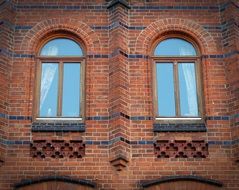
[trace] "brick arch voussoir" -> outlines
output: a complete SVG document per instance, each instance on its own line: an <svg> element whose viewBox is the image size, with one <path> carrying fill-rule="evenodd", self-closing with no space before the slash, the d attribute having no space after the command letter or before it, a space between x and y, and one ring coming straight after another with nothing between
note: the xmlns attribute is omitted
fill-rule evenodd
<svg viewBox="0 0 239 190"><path fill-rule="evenodd" d="M86 48L88 53L94 53L95 51L100 52L101 50L99 37L96 34L88 25L80 21L72 19L49 19L41 22L35 25L32 29L28 31L23 40L21 46L21 50L22 50L26 53L35 54L37 45L38 45L42 38L48 34L49 33L56 31L67 31L72 33L79 37L83 42Z"/></svg>
<svg viewBox="0 0 239 190"><path fill-rule="evenodd" d="M190 20L173 18L171 19L161 19L156 21L152 23L145 29L140 33L136 41L135 46L135 53L142 54L149 54L153 43L158 37L166 32L171 31L179 32L183 32L187 34L193 38L197 42L200 47L202 54L212 54L217 51L216 50L216 45L215 41L209 32L206 31L202 26L195 22Z"/></svg>

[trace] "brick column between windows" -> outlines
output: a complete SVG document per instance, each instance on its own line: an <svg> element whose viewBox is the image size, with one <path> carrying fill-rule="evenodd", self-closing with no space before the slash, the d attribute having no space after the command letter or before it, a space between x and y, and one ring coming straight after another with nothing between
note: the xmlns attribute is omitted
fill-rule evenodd
<svg viewBox="0 0 239 190"><path fill-rule="evenodd" d="M109 108L110 116L109 136L110 144L110 160L113 165L119 170L126 166L126 162L127 163L130 156L130 150L129 139L129 93L128 62L127 58L128 48L128 31L127 27L128 23L128 7L120 1L112 1L108 8L109 10L109 20L110 24L109 37L109 47L111 55L109 59L109 98L110 110Z"/></svg>

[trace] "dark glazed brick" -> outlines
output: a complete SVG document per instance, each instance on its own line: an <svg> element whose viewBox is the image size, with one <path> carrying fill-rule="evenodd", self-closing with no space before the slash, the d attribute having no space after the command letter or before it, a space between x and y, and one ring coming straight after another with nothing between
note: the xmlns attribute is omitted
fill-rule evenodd
<svg viewBox="0 0 239 190"><path fill-rule="evenodd" d="M230 116L207 116L206 119L209 120L230 120Z"/></svg>
<svg viewBox="0 0 239 190"><path fill-rule="evenodd" d="M67 123L64 122L60 123L33 123L32 126L32 132L85 132L85 124L83 123Z"/></svg>
<svg viewBox="0 0 239 190"><path fill-rule="evenodd" d="M217 6L132 6L132 9L135 10L146 10L144 11L151 10L213 10L218 11L219 9L219 7Z"/></svg>
<svg viewBox="0 0 239 190"><path fill-rule="evenodd" d="M205 124L163 124L155 123L153 124L154 126L154 132L206 132L207 130Z"/></svg>
<svg viewBox="0 0 239 190"><path fill-rule="evenodd" d="M96 184L93 182L89 180L86 180L73 178L66 176L43 176L45 177L41 177L32 179L27 179L23 180L15 185L15 188L20 188L28 185L35 184L43 182L55 181L59 181L69 183L84 185L86 186L93 187L93 188L96 187Z"/></svg>
<svg viewBox="0 0 239 190"><path fill-rule="evenodd" d="M116 7L118 5L122 5L124 8L129 9L131 8L126 0L113 0L108 4L107 9L111 9Z"/></svg>

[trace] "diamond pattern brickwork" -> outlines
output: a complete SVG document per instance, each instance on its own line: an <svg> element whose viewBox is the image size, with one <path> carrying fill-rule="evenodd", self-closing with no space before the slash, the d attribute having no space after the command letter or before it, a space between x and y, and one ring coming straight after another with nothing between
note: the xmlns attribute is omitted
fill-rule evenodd
<svg viewBox="0 0 239 190"><path fill-rule="evenodd" d="M68 141L62 140L34 140L30 145L30 153L33 158L44 158L48 157L55 158L63 158L67 157L72 158L81 158L84 156L85 152L85 145L82 140L72 140Z"/></svg>
<svg viewBox="0 0 239 190"><path fill-rule="evenodd" d="M158 158L206 158L208 155L208 143L207 143L203 140L198 141L194 140L192 141L176 140L172 141L166 140L157 140L154 144L155 149L155 153Z"/></svg>

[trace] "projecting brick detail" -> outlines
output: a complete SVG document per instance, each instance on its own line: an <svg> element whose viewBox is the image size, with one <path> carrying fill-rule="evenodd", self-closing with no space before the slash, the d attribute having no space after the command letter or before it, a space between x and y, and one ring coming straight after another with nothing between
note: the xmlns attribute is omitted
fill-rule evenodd
<svg viewBox="0 0 239 190"><path fill-rule="evenodd" d="M177 158L206 158L208 155L208 144L204 141L194 141L196 140L191 141L177 140L173 141L161 140L157 140L154 144L155 149L155 153L158 159L159 158L168 158L172 157Z"/></svg>
<svg viewBox="0 0 239 190"><path fill-rule="evenodd" d="M113 158L114 159L110 160L111 164L115 167L117 171L121 171L123 168L127 166L128 160L128 159L123 156L119 155L120 156Z"/></svg>
<svg viewBox="0 0 239 190"><path fill-rule="evenodd" d="M45 140L34 140L30 145L30 153L33 158L44 158L48 157L55 158L63 158L67 157L72 158L81 158L84 156L85 152L85 144L81 141L83 140L72 140L68 141L60 140L53 140L49 141Z"/></svg>
<svg viewBox="0 0 239 190"><path fill-rule="evenodd" d="M150 53L152 46L153 42L159 37L163 35L167 34L167 32L186 33L184 34L189 35L192 37L197 41L200 46L202 54L215 54L217 51L216 46L217 48L216 43L214 39L210 33L206 31L203 27L196 22L192 20L187 19L171 18L167 18L163 19L160 19L151 23L149 26L140 33L135 44L135 53L145 54L146 53Z"/></svg>

